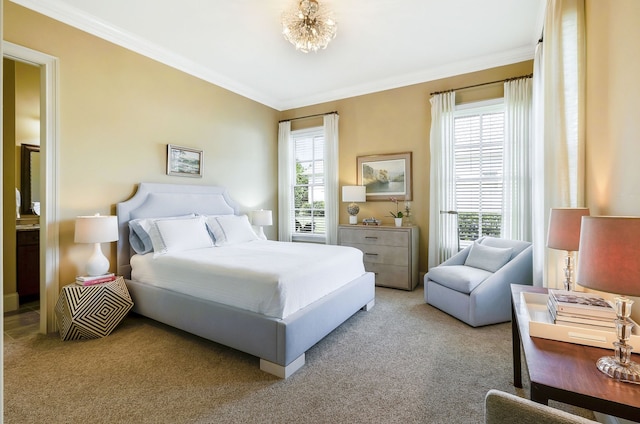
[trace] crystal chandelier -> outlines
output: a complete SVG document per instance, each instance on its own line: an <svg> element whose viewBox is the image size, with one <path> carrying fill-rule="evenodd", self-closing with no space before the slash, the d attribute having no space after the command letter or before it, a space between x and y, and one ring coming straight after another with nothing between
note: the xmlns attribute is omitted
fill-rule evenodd
<svg viewBox="0 0 640 424"><path fill-rule="evenodd" d="M300 0L297 6L289 11L283 13L282 17L283 33L284 37L296 47L296 49L306 53L312 51L316 52L320 48L325 49L330 41L336 36L337 28L337 24L328 11L320 11L320 6L317 0Z"/></svg>

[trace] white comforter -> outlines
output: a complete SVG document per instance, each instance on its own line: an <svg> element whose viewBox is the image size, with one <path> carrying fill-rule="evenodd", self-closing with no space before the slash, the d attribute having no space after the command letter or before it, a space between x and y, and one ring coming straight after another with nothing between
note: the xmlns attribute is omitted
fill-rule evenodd
<svg viewBox="0 0 640 424"><path fill-rule="evenodd" d="M355 248L304 243L292 243L260 240L226 246L206 248L154 256L154 254L136 255L131 259L132 279L157 286L278 318L285 318L365 273L362 252Z"/></svg>

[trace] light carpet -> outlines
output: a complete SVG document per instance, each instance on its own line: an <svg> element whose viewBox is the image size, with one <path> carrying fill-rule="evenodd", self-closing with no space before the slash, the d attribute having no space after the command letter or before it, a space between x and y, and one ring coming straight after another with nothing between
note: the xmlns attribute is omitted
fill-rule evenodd
<svg viewBox="0 0 640 424"><path fill-rule="evenodd" d="M4 339L4 423L379 423L483 423L483 398L491 387L526 397L527 392L513 387L510 323L473 328L424 303L422 286L411 292L376 287L376 306L369 312L360 311L307 352L305 366L285 381L260 371L258 358L191 335L131 313L108 337L102 339L62 342L56 333L18 340ZM552 405L594 419L591 412L562 404Z"/></svg>

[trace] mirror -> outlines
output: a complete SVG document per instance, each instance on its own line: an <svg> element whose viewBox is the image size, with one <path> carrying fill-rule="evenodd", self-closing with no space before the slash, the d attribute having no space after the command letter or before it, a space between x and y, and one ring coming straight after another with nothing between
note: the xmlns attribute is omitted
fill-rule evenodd
<svg viewBox="0 0 640 424"><path fill-rule="evenodd" d="M32 202L40 202L40 146L27 144L21 144L21 184L21 214L33 214ZM37 213L39 214L39 207Z"/></svg>

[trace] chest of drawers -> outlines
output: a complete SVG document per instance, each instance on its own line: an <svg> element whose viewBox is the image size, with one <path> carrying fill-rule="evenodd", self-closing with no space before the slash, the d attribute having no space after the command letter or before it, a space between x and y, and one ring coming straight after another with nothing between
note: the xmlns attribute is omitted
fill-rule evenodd
<svg viewBox="0 0 640 424"><path fill-rule="evenodd" d="M374 272L376 276L376 285L407 290L413 290L418 282L418 242L419 228L414 226L403 227L348 225L340 225L338 231L338 244L341 245L354 247L362 251L366 271Z"/></svg>

